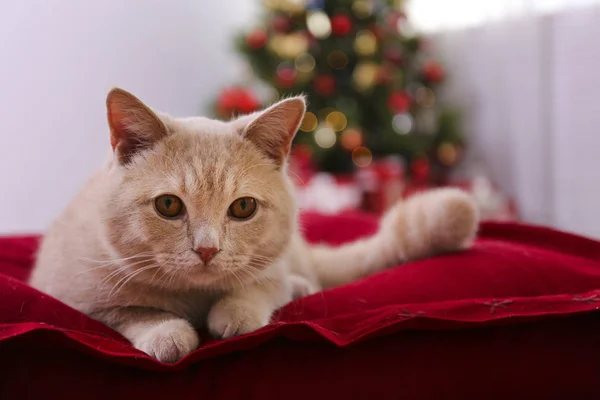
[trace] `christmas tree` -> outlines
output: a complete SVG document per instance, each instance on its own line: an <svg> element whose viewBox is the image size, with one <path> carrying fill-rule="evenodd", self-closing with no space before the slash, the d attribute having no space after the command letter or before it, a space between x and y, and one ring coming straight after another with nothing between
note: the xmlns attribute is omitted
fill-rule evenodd
<svg viewBox="0 0 600 400"><path fill-rule="evenodd" d="M403 10L402 2L387 0L265 0L264 4L265 16L255 29L238 36L237 47L247 60L255 76L274 89L271 97L259 100L246 83L222 91L215 104L215 113L222 119L253 111L279 98L301 93L306 94L309 102L307 113L294 142L295 148L309 153L320 170L332 172L345 172L368 165L372 159L393 155L402 157L408 165L408 173L417 180L441 180L459 160L464 145L458 127L458 113L440 105L436 93L445 76L443 67L430 53L428 42L413 32Z"/></svg>

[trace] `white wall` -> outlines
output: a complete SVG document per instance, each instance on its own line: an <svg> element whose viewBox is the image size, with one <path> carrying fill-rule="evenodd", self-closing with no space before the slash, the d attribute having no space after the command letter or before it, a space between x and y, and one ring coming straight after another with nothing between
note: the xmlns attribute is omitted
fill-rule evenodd
<svg viewBox="0 0 600 400"><path fill-rule="evenodd" d="M248 21L257 7L252 0L232 0L216 2L204 0L108 0L96 1L66 0L22 0L18 1L0 1L0 162L0 233L31 232L43 230L66 203L89 174L102 160L108 148L108 134L105 121L104 98L110 86L121 86L133 92L154 107L178 115L196 115L204 108L223 84L236 73L237 65L231 51L231 35Z"/></svg>
<svg viewBox="0 0 600 400"><path fill-rule="evenodd" d="M437 46L449 68L450 83L445 93L446 98L463 106L466 111L465 125L471 150L471 158L465 166L473 165L474 159L484 160L497 183L516 200L525 221L553 226L600 239L600 108L598 99L600 92L600 48L593 42L600 34L600 6L565 11L551 15L527 15L470 29L436 34Z"/></svg>

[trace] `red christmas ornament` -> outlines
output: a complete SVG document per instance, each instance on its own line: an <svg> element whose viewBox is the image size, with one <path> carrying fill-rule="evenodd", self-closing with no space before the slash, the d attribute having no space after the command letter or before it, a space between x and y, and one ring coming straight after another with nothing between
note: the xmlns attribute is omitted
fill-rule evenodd
<svg viewBox="0 0 600 400"><path fill-rule="evenodd" d="M253 93L247 90L240 89L237 106L241 113L245 114L254 112L260 108L260 103Z"/></svg>
<svg viewBox="0 0 600 400"><path fill-rule="evenodd" d="M251 48L257 50L262 48L266 45L267 41L267 32L263 29L255 29L249 33L246 37L246 44Z"/></svg>
<svg viewBox="0 0 600 400"><path fill-rule="evenodd" d="M441 65L434 61L425 62L422 68L422 72L425 79L431 82L439 82L443 80L445 75L444 71Z"/></svg>
<svg viewBox="0 0 600 400"><path fill-rule="evenodd" d="M293 87L296 81L296 71L292 68L287 67L285 68L278 69L276 79L276 84L281 88L289 88Z"/></svg>
<svg viewBox="0 0 600 400"><path fill-rule="evenodd" d="M344 36L351 32L352 28L352 21L347 15L343 14L339 14L331 17L331 29L333 34L337 36Z"/></svg>
<svg viewBox="0 0 600 400"><path fill-rule="evenodd" d="M288 32L291 28L291 22L290 18L284 15L279 15L275 17L274 17L271 22L271 28L275 31L279 33L284 33Z"/></svg>
<svg viewBox="0 0 600 400"><path fill-rule="evenodd" d="M418 158L411 162L411 166L412 175L415 181L419 181L421 182L427 180L429 176L430 170L430 164L427 158Z"/></svg>
<svg viewBox="0 0 600 400"><path fill-rule="evenodd" d="M244 114L253 112L260 108L260 103L253 93L243 88L227 88L222 91L217 100L217 112L221 117L226 118L236 114L242 113Z"/></svg>
<svg viewBox="0 0 600 400"><path fill-rule="evenodd" d="M331 75L327 75L323 74L318 76L314 79L314 89L317 94L324 96L328 96L332 94L335 90L336 83L335 78Z"/></svg>
<svg viewBox="0 0 600 400"><path fill-rule="evenodd" d="M406 111L410 108L411 102L410 96L404 92L394 92L389 95L387 104L391 111L395 113L401 113Z"/></svg>

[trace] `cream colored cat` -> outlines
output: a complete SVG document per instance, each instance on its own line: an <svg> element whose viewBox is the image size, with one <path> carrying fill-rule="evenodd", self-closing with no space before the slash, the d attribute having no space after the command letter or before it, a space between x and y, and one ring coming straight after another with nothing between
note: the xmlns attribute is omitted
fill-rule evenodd
<svg viewBox="0 0 600 400"><path fill-rule="evenodd" d="M216 336L226 338L256 330L268 324L273 312L296 297L348 282L402 262L467 247L475 236L478 219L472 198L455 188L425 192L397 205L383 218L379 232L373 236L338 248L306 245L299 232L296 221L298 212L286 172L286 156L305 111L305 100L301 97L285 99L261 112L224 122L199 117L179 119L154 112L131 94L121 89L114 89L108 94L107 104L112 152L105 164L90 180L49 230L42 244L31 280L32 285L117 330L133 343L135 347L164 362L175 362L197 348L199 339L194 327L205 326Z"/></svg>

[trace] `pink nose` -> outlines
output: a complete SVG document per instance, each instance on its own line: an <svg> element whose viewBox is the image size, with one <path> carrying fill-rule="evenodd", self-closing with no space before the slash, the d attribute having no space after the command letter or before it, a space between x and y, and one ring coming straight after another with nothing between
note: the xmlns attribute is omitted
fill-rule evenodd
<svg viewBox="0 0 600 400"><path fill-rule="evenodd" d="M219 253L219 249L214 247L207 248L203 247L199 247L194 250L200 257L203 261L204 263L208 263L214 256L218 251Z"/></svg>

